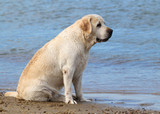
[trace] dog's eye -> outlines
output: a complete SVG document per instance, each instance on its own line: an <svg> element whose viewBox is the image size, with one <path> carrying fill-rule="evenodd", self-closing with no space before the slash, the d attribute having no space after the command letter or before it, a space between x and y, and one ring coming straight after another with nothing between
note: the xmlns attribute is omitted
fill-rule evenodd
<svg viewBox="0 0 160 114"><path fill-rule="evenodd" d="M98 27L100 28L101 27L101 23L98 23L97 26Z"/></svg>

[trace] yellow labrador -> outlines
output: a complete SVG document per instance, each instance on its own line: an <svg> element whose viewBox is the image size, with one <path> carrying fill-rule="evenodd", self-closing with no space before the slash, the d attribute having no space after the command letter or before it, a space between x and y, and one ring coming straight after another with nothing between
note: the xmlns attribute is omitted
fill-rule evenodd
<svg viewBox="0 0 160 114"><path fill-rule="evenodd" d="M87 101L84 97L83 99L81 84L82 78L82 74L85 67L88 62L88 57L90 48L95 44L99 42L105 42L111 37L112 33L112 29L108 28L105 24L103 18L95 14L87 15L83 17L67 28L58 35L58 36L47 43L40 49L38 50L25 68L21 75L16 92L9 92L5 93L5 96L10 96L15 97L21 99L36 101L63 101L69 104L76 104L77 102L73 99L71 91L72 81L75 89L76 95L79 101ZM59 91L64 87L65 91L65 96L60 94Z"/></svg>

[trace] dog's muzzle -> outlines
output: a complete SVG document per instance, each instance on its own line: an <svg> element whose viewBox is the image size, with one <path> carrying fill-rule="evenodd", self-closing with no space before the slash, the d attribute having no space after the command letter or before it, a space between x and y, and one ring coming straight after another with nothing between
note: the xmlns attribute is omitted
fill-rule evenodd
<svg viewBox="0 0 160 114"><path fill-rule="evenodd" d="M112 35L113 31L112 29L108 28L106 31L108 34L106 38L105 39L101 39L97 37L96 40L98 42L105 42L109 40Z"/></svg>

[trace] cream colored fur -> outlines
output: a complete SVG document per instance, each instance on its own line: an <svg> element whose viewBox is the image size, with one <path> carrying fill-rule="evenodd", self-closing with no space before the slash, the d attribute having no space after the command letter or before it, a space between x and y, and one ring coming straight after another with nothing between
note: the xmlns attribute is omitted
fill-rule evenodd
<svg viewBox="0 0 160 114"><path fill-rule="evenodd" d="M9 92L5 93L5 96L12 96L21 99L36 101L63 101L70 104L76 104L77 102L72 98L72 94L71 89L73 83L75 89L76 95L79 101L88 101L83 97L82 92L81 84L82 78L82 74L85 67L88 62L88 56L90 48L97 42L106 41L111 37L112 31L111 29L105 26L104 21L99 15L88 15L77 21L72 25L67 28L63 31L56 37L47 43L40 49L37 51L23 71L19 80L18 86L16 92ZM64 95L62 95L58 92L64 87L65 91ZM101 26L96 27L98 23L101 23Z"/></svg>

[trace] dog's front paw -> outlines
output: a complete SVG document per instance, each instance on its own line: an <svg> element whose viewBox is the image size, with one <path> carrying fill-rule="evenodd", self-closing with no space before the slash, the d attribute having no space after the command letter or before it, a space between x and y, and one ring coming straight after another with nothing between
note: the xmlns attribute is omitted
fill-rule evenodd
<svg viewBox="0 0 160 114"><path fill-rule="evenodd" d="M75 100L67 98L65 101L66 104L77 104L77 102Z"/></svg>
<svg viewBox="0 0 160 114"><path fill-rule="evenodd" d="M80 98L79 101L86 102L91 102L91 100L84 98Z"/></svg>
<svg viewBox="0 0 160 114"><path fill-rule="evenodd" d="M77 101L87 102L91 102L92 100L87 99L83 97L77 97L73 95L72 94L73 99Z"/></svg>

